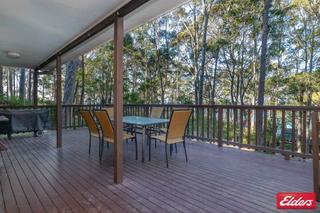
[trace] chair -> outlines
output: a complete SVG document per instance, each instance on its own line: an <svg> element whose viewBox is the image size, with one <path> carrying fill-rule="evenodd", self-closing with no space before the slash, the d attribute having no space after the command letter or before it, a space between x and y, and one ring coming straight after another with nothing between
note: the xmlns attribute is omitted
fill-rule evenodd
<svg viewBox="0 0 320 213"><path fill-rule="evenodd" d="M168 157L167 146L168 144L172 147L173 144L182 143L184 148L186 161L187 163L188 161L185 142L185 134L187 127L192 111L191 109L184 109L182 110L173 110L171 116L168 128L165 134L151 136L152 139L157 139L165 143L166 163L168 169ZM171 150L170 149L172 155L172 148Z"/></svg>
<svg viewBox="0 0 320 213"><path fill-rule="evenodd" d="M101 109L107 111L109 117L112 122L114 119L114 108L112 107L106 107Z"/></svg>
<svg viewBox="0 0 320 213"><path fill-rule="evenodd" d="M114 143L114 129L109 116L106 110L96 110L98 111L94 111L94 113L100 125L102 133L101 141L101 145L99 148L99 155L100 161L102 158L104 144L105 142L110 143ZM123 140L134 139L135 143L136 155L136 161L137 159L137 141L136 134L131 134L124 132L123 133Z"/></svg>
<svg viewBox="0 0 320 213"><path fill-rule="evenodd" d="M162 107L152 107L150 115L151 118L161 118L163 111L164 108ZM153 133L158 133L163 131L163 128L160 128L152 126L153 127L149 127L147 130L148 133L146 134L151 135ZM157 145L157 141L155 141L155 149Z"/></svg>
<svg viewBox="0 0 320 213"><path fill-rule="evenodd" d="M98 128L96 124L92 115L89 110L81 110L80 113L86 124L88 128L89 132L89 155L91 152L91 143L92 137L98 138L100 142L100 133Z"/></svg>
<svg viewBox="0 0 320 213"><path fill-rule="evenodd" d="M114 108L112 107L104 107L106 108L102 108L101 110L105 110L108 114L108 115L110 119L112 123L114 119ZM124 128L124 130L129 131L128 129L130 129L128 125L125 125Z"/></svg>
<svg viewBox="0 0 320 213"><path fill-rule="evenodd" d="M153 118L160 118L162 114L163 110L163 107L152 107L150 117Z"/></svg>

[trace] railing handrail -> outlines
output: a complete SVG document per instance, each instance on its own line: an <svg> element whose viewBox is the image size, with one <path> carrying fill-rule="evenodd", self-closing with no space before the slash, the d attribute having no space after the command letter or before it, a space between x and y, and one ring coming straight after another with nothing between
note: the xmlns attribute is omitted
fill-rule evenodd
<svg viewBox="0 0 320 213"><path fill-rule="evenodd" d="M320 111L320 106L295 106L289 105L291 106L284 105L280 106L266 105L262 106L254 105L219 105L205 104L201 105L195 104L123 104L126 106L135 106L148 107L146 106L153 107L159 106L168 107L185 107L206 108L210 108L243 109L251 109L255 110L260 109L281 110L285 110L306 111ZM22 108L47 108L56 107L56 105L50 104L48 105L41 105L35 106L31 105L15 106L6 105L0 106L0 109L7 108L17 109ZM66 105L62 105L62 107L95 107L114 106L111 104L82 104L84 105L76 104L68 104Z"/></svg>

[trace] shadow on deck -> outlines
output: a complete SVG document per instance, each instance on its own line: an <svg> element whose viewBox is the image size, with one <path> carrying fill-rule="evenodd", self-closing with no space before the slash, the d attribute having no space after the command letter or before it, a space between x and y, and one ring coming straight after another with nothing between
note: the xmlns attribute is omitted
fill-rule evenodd
<svg viewBox="0 0 320 213"><path fill-rule="evenodd" d="M182 145L178 147L178 154L173 153L169 163L169 169L166 168L164 146L158 144L156 150L152 142L152 160L142 163L139 149L139 161L135 160L133 143L124 144L124 184L113 185L112 149L105 149L103 160L100 165L98 158L98 142L94 141L91 155L88 154L88 135L86 130L64 131L63 138L63 148L58 151L55 147L55 132L50 132L41 137L14 136L12 140L1 139L1 143L7 147L7 151L1 151L0 166L1 177L0 212L145 212L282 212L276 209L275 196L277 192L286 191L312 191L312 165L310 161L284 160L283 157L254 152L241 151L233 148L218 148L214 145L187 141L187 148L189 163L185 162Z"/></svg>

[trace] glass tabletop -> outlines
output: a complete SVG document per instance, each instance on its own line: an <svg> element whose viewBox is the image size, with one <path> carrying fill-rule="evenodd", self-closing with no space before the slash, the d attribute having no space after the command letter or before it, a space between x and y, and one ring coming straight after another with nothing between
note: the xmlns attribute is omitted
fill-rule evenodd
<svg viewBox="0 0 320 213"><path fill-rule="evenodd" d="M135 116L126 116L124 117L123 118L123 122L127 124L141 126L147 126L161 124L167 123L170 121L167 119L163 119L147 117Z"/></svg>

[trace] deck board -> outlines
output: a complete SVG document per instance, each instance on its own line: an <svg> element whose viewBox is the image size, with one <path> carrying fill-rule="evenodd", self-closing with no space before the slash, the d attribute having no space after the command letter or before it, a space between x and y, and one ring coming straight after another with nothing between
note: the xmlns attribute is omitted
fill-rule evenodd
<svg viewBox="0 0 320 213"><path fill-rule="evenodd" d="M91 155L88 154L88 135L86 130L66 130L63 135L63 149L55 149L55 132L48 132L44 136L36 138L27 135L21 136L17 135L10 141L1 137L0 142L6 146L7 150L1 151L0 166L1 175L0 190L0 212L167 212L284 212L275 208L275 194L280 191L312 191L312 172L310 160L300 161L296 159L285 161L282 156L253 152L243 151L233 148L219 148L214 145L197 142L188 141L187 146L189 162L185 162L183 150L179 145L178 155L174 153L170 158L168 170L165 163L164 146L158 143L157 148L152 143L152 160L144 163L135 160L133 143L124 143L124 183L117 185L113 184L113 151L112 146L105 150L102 162L98 161L98 143L94 140ZM139 160L141 153L139 149Z"/></svg>

